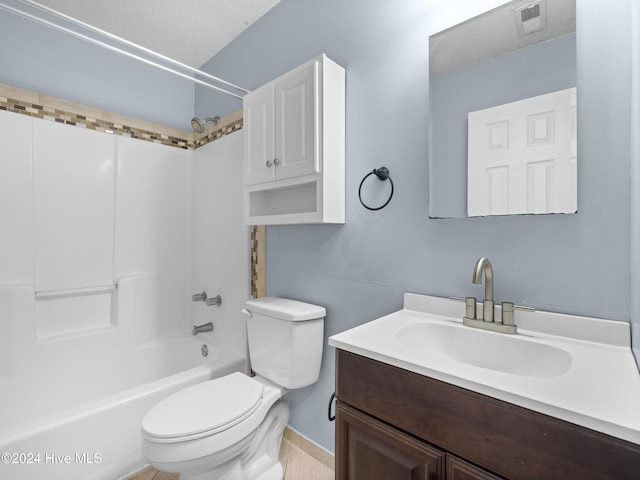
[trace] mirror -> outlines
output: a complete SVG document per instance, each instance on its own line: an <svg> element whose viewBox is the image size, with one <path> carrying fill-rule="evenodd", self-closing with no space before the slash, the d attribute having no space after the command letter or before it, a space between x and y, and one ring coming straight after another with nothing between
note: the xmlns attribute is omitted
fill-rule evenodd
<svg viewBox="0 0 640 480"><path fill-rule="evenodd" d="M575 0L514 0L429 37L429 217L438 218L495 215L575 212L577 203L576 174L577 170L576 99L576 26Z"/></svg>

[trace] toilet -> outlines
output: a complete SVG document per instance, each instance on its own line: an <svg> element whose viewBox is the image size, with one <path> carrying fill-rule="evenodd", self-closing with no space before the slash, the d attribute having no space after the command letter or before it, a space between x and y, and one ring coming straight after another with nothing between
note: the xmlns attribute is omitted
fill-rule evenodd
<svg viewBox="0 0 640 480"><path fill-rule="evenodd" d="M283 468L279 461L280 442L289 418L287 395L290 390L305 387L316 382L319 375L322 355L324 318L326 313L323 307L288 299L272 297L264 297L246 301L247 328L250 359L255 378L238 372L190 386L171 395L149 410L142 422L142 454L151 465L162 471L180 473L181 480L283 480Z"/></svg>

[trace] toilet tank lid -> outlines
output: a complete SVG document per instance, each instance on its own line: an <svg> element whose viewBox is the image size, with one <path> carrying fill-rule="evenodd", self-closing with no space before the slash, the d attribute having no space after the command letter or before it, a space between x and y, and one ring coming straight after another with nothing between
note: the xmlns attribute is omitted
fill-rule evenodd
<svg viewBox="0 0 640 480"><path fill-rule="evenodd" d="M294 321L302 321L323 318L327 315L324 307L289 299L274 297L261 297L246 301L246 309L253 313L258 313L283 320Z"/></svg>

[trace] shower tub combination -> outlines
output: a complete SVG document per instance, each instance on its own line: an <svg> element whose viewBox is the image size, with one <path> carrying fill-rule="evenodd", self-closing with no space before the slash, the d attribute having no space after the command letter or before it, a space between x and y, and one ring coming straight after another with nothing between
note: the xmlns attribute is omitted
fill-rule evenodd
<svg viewBox="0 0 640 480"><path fill-rule="evenodd" d="M34 342L33 349L24 347L25 342L12 343L23 347L11 349L11 343L1 342L3 349L0 355L0 478L18 478L22 480L111 480L125 477L146 464L140 452L142 416L154 405L172 393L187 386L236 371L246 371L246 357L215 343L215 334L176 336L150 340L136 344L136 331L145 326L146 319L138 317L136 327L131 328L132 322L59 339ZM29 288L0 289L0 318L25 318L33 306L33 290ZM13 324L9 321L0 326L0 334L12 333L14 341L22 337L33 337L33 331L26 321ZM126 295L120 295L121 306L127 302Z"/></svg>
<svg viewBox="0 0 640 480"><path fill-rule="evenodd" d="M27 408L14 397L15 405L2 405L6 412L11 412L13 427L0 432L0 477L27 480L112 479L121 478L146 465L140 453L140 428L142 417L155 404L172 393L187 386L236 371L245 369L245 359L230 351L196 337L186 336L155 342L137 349L134 355L120 361L129 367L118 372L111 387L102 384L94 396L99 397L68 409L43 416L33 408ZM89 398L80 381L68 386L60 381L60 388L48 392L40 401L47 404L72 403L72 398ZM115 390L128 384L132 387L105 396L104 392L110 388ZM38 396L38 381L34 378L30 394ZM64 372L59 372L60 380L65 376ZM202 350L206 350L207 356L203 356Z"/></svg>
<svg viewBox="0 0 640 480"><path fill-rule="evenodd" d="M170 394L189 385L246 368L246 333L241 309L248 294L248 229L242 223L242 194L241 179L243 137L239 131L195 150L187 150L0 111L3 160L0 164L0 338L0 479L41 480L112 480L123 477L145 464L140 452L142 417L152 406ZM213 308L191 302L191 285L209 288L224 296L223 306ZM225 201L224 223L196 222L207 208ZM215 332L191 336L192 324L215 322ZM202 343L207 342L208 356L201 355Z"/></svg>

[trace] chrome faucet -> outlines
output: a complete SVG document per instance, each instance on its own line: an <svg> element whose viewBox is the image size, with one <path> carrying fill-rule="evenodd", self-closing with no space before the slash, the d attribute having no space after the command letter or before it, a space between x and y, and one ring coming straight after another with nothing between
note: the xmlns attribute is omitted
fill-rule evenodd
<svg viewBox="0 0 640 480"><path fill-rule="evenodd" d="M473 273L472 279L472 283L478 285L482 284L482 276L484 272L485 284L485 297L483 303L483 320L486 322L493 322L494 320L493 280L493 269L491 263L488 258L482 257L476 262Z"/></svg>
<svg viewBox="0 0 640 480"><path fill-rule="evenodd" d="M196 335L200 333L211 332L215 329L214 328L212 321L208 323L197 326L194 326L192 331L192 335Z"/></svg>

